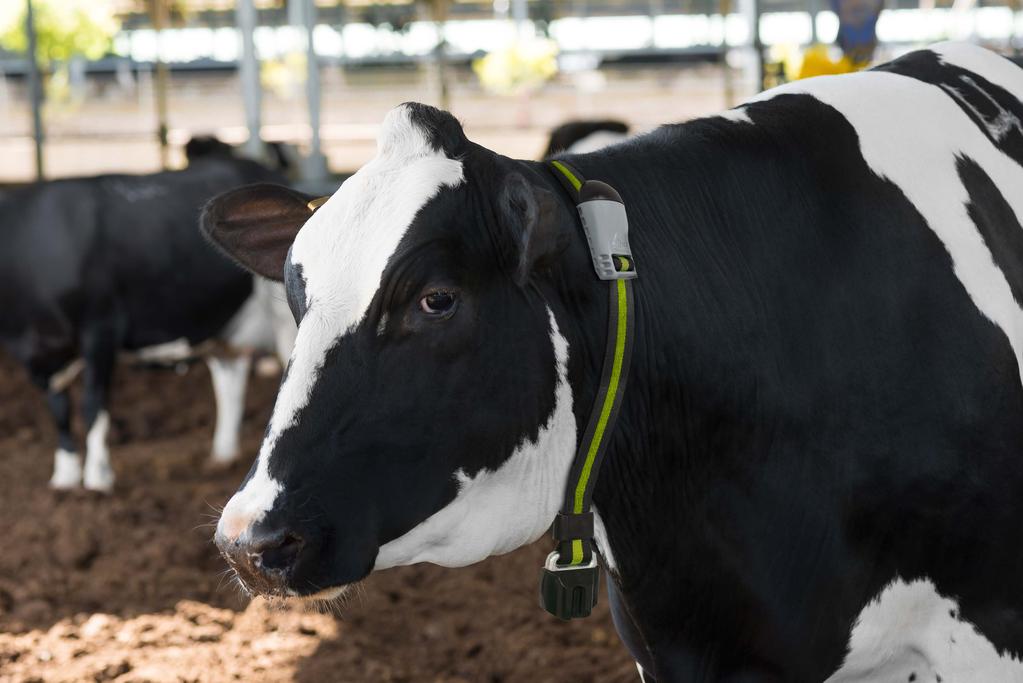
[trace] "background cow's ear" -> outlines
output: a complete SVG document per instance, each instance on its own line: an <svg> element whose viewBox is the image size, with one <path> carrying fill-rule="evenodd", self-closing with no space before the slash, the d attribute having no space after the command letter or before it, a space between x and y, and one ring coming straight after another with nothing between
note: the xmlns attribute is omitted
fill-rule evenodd
<svg viewBox="0 0 1023 683"><path fill-rule="evenodd" d="M207 203L202 212L201 229L206 238L248 270L265 277L279 281L283 279L283 267L290 247L298 231L314 211L308 205L314 197L277 185L263 183L247 186L218 195Z"/></svg>
<svg viewBox="0 0 1023 683"><path fill-rule="evenodd" d="M518 249L515 279L520 286L524 286L534 271L550 266L569 244L569 237L562 220L559 220L559 204L553 193L543 188L531 185L521 174L514 172L507 177L499 199L501 219L512 236Z"/></svg>

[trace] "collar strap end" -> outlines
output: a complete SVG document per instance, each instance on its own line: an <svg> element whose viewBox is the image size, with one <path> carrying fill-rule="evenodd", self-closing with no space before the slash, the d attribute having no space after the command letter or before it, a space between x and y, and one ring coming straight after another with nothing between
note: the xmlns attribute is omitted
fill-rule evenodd
<svg viewBox="0 0 1023 683"><path fill-rule="evenodd" d="M594 535L594 517L592 512L588 511L583 513L573 514L558 513L554 521L552 534L555 541L565 541L579 539L592 539Z"/></svg>

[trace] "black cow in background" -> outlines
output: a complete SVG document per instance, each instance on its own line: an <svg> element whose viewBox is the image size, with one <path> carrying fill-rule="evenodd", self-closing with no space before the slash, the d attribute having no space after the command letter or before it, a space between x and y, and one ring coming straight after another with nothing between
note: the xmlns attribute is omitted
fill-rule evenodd
<svg viewBox="0 0 1023 683"><path fill-rule="evenodd" d="M551 132L547 148L541 158L545 159L561 153L584 153L591 152L624 140L629 136L629 125L619 120L609 119L601 120L578 120L566 122L554 128Z"/></svg>
<svg viewBox="0 0 1023 683"><path fill-rule="evenodd" d="M45 392L60 436L50 485L61 490L82 485L91 490L111 491L114 480L107 447L109 389L118 351L139 351L146 360L169 360L187 355L201 342L216 341L207 356L217 400L217 422L212 452L213 461L226 464L236 457L245 386L253 349L277 350L289 355L295 327L286 314L274 316L275 301L284 302L274 285L256 279L207 246L196 227L200 208L209 197L241 184L282 179L279 173L252 161L236 158L227 145L209 137L188 144L188 169L147 175L105 175L38 183L6 193L0 201L0 230L5 246L0 252L0 345L25 366L35 384ZM73 436L68 386L80 370L84 377L83 418L88 431L84 467Z"/></svg>

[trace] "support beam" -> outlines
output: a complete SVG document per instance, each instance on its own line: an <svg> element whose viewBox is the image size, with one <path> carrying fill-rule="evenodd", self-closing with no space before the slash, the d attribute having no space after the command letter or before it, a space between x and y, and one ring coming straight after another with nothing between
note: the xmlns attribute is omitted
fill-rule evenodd
<svg viewBox="0 0 1023 683"><path fill-rule="evenodd" d="M27 52L29 97L32 114L35 155L36 180L41 181L45 178L43 156L44 132L41 109L43 101L41 75L38 62L37 49L37 37L32 0L26 0L26 12L25 27L27 39Z"/></svg>
<svg viewBox="0 0 1023 683"><path fill-rule="evenodd" d="M429 5L430 11L430 18L433 22L437 38L433 51L434 75L437 91L437 106L441 109L446 111L450 110L450 94L447 69L447 46L445 32L449 0L433 0Z"/></svg>
<svg viewBox="0 0 1023 683"><path fill-rule="evenodd" d="M818 36L816 23L820 10L820 0L808 0L809 6L809 11L811 26L811 36L810 40L811 46L820 42Z"/></svg>
<svg viewBox="0 0 1023 683"><path fill-rule="evenodd" d="M239 75L249 137L244 146L245 154L253 158L260 158L264 152L261 137L261 92L259 66L254 40L254 33L257 23L257 14L253 0L237 0L236 17L241 47L239 62Z"/></svg>
<svg viewBox="0 0 1023 683"><path fill-rule="evenodd" d="M306 84L307 105L311 132L309 156L306 160L303 176L305 180L319 181L325 179L327 175L326 159L322 152L320 132L321 118L321 90L319 64L314 45L314 31L316 23L316 9L314 0L300 0L303 4L303 22L306 34L307 77Z"/></svg>
<svg viewBox="0 0 1023 683"><path fill-rule="evenodd" d="M731 109L735 104L735 90L733 74L729 61L729 47L727 37L727 27L728 17L733 11L732 0L719 0L719 12L721 17L722 31L720 54L722 73L722 85L725 109Z"/></svg>
<svg viewBox="0 0 1023 683"><path fill-rule="evenodd" d="M521 40L529 17L527 0L511 0L511 7L512 17L515 23L517 35Z"/></svg>
<svg viewBox="0 0 1023 683"><path fill-rule="evenodd" d="M762 13L762 0L752 0L751 8L752 10L752 27L751 25L753 49L755 62L755 71L758 79L756 87L758 92L764 91L766 86L766 69L764 49L760 28Z"/></svg>
<svg viewBox="0 0 1023 683"><path fill-rule="evenodd" d="M164 30L169 22L167 0L151 0L151 18L157 37L157 52L154 66L155 70L155 79L154 88L157 124L157 136L160 149L160 158L161 168L165 170L169 169L169 157L168 134L169 129L167 95L169 83L169 72L167 64L163 59L163 50L165 38Z"/></svg>

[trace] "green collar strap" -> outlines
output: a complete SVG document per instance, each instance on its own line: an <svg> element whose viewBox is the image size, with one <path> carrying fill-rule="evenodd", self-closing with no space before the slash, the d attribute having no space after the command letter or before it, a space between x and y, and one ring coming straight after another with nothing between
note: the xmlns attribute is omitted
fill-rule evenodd
<svg viewBox="0 0 1023 683"><path fill-rule="evenodd" d="M541 604L547 611L565 620L588 616L596 602L599 572L593 550L594 521L591 506L593 489L618 416L627 381L635 328L632 280L638 276L628 239L628 226L624 204L616 191L606 183L584 179L578 171L563 161L550 161L550 168L576 204L598 278L609 282L609 308L606 346L600 383L588 423L571 468L562 509L555 519L553 534L559 547L548 556L541 583Z"/></svg>

